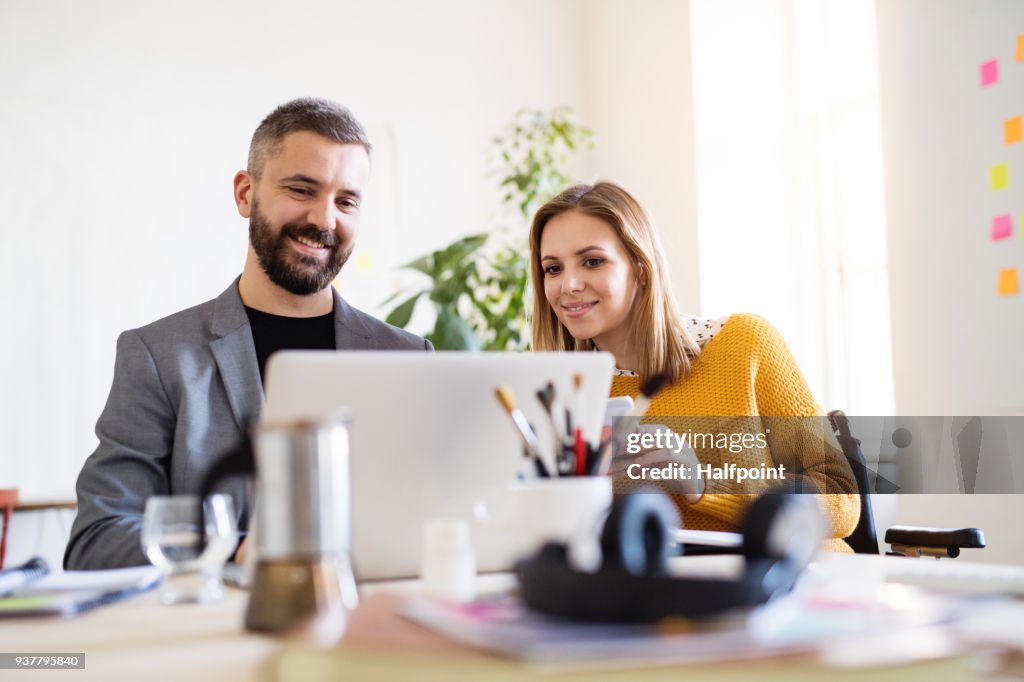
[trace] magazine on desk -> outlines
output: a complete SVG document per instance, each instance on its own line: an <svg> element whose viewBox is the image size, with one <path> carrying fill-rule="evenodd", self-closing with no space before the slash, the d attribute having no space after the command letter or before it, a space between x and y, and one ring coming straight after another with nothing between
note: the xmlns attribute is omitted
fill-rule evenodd
<svg viewBox="0 0 1024 682"><path fill-rule="evenodd" d="M874 639L867 648L856 634L865 624L850 622L849 611L864 612L849 600L808 606L817 613L811 627L826 625L827 638L838 636L844 648L832 656L820 637L806 632L804 613L793 604L750 631L749 614L711 622L677 622L648 627L576 623L532 615L520 609L513 597L486 597L464 606L402 593L377 592L365 598L351 616L345 636L337 647L327 649L297 640L285 644L269 673L272 680L357 680L368 679L441 682L490 680L505 682L539 679L600 679L609 682L676 682L684 672L688 679L748 679L754 669L759 677L776 680L817 679L830 667L860 668L899 665L900 679L963 679L964 662L957 646L934 627L913 627L911 623L932 620L915 616L908 619L893 616L892 609L884 609L892 629L870 627Z"/></svg>
<svg viewBox="0 0 1024 682"><path fill-rule="evenodd" d="M877 590L854 595L833 593L823 589L798 590L755 609L698 621L664 621L654 626L575 622L529 611L514 595L487 597L464 605L426 597L413 597L402 600L397 613L445 638L472 648L531 664L571 669L640 667L686 663L702 664L728 660L769 658L794 654L808 654L820 659L835 660L838 667L859 667L957 655L959 648L949 637L947 626L979 605L975 602L928 594L901 586L882 586Z"/></svg>
<svg viewBox="0 0 1024 682"><path fill-rule="evenodd" d="M118 569L89 571L69 571L52 573L30 583L8 596L0 597L0 617L47 616L58 616L69 617L104 604L122 600L150 589L160 582L161 570L152 565Z"/></svg>
<svg viewBox="0 0 1024 682"><path fill-rule="evenodd" d="M695 663L775 656L811 651L814 647L806 642L762 643L749 634L743 617L729 617L703 622L698 626L689 621L664 622L657 625L632 625L576 622L531 612L516 597L506 595L485 598L466 604L461 604L423 597L405 599L397 609L400 615L449 639L470 647L536 665L568 664L577 669L591 666L605 668L611 663L627 667L686 662Z"/></svg>

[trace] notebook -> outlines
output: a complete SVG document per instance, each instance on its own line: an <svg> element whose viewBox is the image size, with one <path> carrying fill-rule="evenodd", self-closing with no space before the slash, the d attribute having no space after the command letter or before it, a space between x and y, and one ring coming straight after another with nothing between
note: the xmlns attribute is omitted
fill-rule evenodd
<svg viewBox="0 0 1024 682"><path fill-rule="evenodd" d="M19 589L9 596L0 598L0 617L41 616L52 615L69 617L90 609L144 592L161 582L161 570L157 567L150 565L120 569L87 571L68 571L49 574Z"/></svg>

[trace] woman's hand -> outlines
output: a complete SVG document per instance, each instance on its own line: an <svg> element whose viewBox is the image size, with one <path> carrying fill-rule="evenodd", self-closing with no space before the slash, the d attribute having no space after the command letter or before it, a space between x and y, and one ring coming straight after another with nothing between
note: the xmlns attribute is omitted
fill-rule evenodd
<svg viewBox="0 0 1024 682"><path fill-rule="evenodd" d="M686 443L678 450L658 447L644 448L638 445L639 451L633 453L622 451L616 454L611 461L609 472L612 477L627 478L631 480L652 482L669 492L681 494L687 502L692 504L698 502L703 495L705 487L704 481L697 476L699 461L693 449ZM674 473L686 473L689 478L651 479L651 469L663 469L669 464L679 464L681 467L673 467ZM667 426L654 424L641 424L636 433L641 434L655 434L669 431ZM647 475L643 477L645 470Z"/></svg>

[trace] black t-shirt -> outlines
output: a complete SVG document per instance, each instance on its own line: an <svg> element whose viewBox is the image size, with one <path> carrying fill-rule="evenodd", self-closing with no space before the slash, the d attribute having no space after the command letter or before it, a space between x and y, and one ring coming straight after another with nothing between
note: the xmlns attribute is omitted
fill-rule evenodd
<svg viewBox="0 0 1024 682"><path fill-rule="evenodd" d="M246 306L245 309L250 322L261 378L263 382L266 363L270 355L279 350L302 349L335 349L335 333L333 312L321 316L304 318L281 316L267 313Z"/></svg>

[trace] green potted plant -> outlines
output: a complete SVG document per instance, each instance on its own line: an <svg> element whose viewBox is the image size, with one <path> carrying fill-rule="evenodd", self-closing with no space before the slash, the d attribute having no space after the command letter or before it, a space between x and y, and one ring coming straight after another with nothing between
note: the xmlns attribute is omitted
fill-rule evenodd
<svg viewBox="0 0 1024 682"><path fill-rule="evenodd" d="M428 300L436 313L434 329L425 336L440 350L525 350L529 342L525 303L528 299L529 272L527 232L534 210L570 183L567 167L572 154L584 146L592 146L593 132L575 121L570 109L561 107L548 112L537 110L520 110L501 135L493 139L503 209L516 224L484 233L469 235L403 266L421 273L426 277L418 288L396 292L384 304L403 298L387 315L386 321L400 327L407 326L420 300Z"/></svg>

